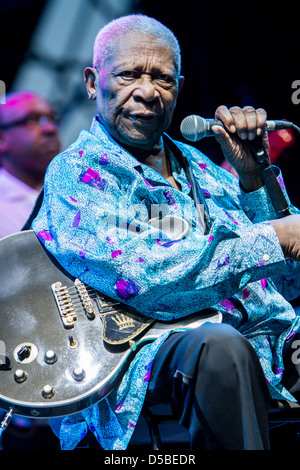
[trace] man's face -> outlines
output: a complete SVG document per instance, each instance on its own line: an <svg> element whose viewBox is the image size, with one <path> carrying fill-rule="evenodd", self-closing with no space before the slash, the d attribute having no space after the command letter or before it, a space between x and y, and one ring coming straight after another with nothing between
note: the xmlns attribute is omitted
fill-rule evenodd
<svg viewBox="0 0 300 470"><path fill-rule="evenodd" d="M174 61L174 56L172 51L153 37L144 34L130 33L120 40L116 40L112 54L105 62L104 66L97 74L96 82L97 104L98 112L103 122L111 134L120 142L131 147L138 147L142 149L151 149L159 142L162 134L170 125L178 94L183 78L177 76Z"/></svg>
<svg viewBox="0 0 300 470"><path fill-rule="evenodd" d="M12 165L22 168L26 171L30 170L33 173L43 173L46 169L53 157L60 152L60 138L58 129L54 121L54 113L50 105L43 99L33 94L24 95L13 99L5 105L5 110L2 124L18 123L2 131L3 155L7 155ZM26 123L21 121L27 118L33 118ZM42 118L39 123L40 116Z"/></svg>

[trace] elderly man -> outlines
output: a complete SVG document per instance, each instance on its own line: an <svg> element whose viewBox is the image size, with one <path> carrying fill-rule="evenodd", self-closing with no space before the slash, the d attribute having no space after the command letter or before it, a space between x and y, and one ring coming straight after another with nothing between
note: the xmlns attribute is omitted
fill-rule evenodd
<svg viewBox="0 0 300 470"><path fill-rule="evenodd" d="M43 185L46 168L52 159L60 150L60 138L53 109L45 99L32 92L19 91L8 94L6 98L6 103L0 105L0 218L0 238L21 230L31 211L38 194Z"/></svg>
<svg viewBox="0 0 300 470"><path fill-rule="evenodd" d="M295 236L300 226L298 210L290 206L290 216L280 220L263 185L259 166L250 151L249 142L258 136L267 152L266 112L262 109L219 106L215 114L225 127L214 126L214 132L226 158L239 175L239 181L193 147L173 140L165 133L170 124L182 83L179 45L172 32L154 19L139 15L131 15L112 21L100 31L95 41L93 66L84 71L89 98L97 102L98 113L89 132L83 131L76 142L50 164L45 180L45 195L42 207L32 226L39 239L69 273L113 299L120 300L147 318L170 322L211 307L222 312L223 323L206 323L198 328L176 331L176 327L139 351L119 386L107 397L85 411L53 422L53 428L60 437L62 449L74 449L84 437L93 438L103 449L126 449L143 406L169 402L181 412L181 423L189 429L191 449L265 449L269 447L267 417L271 398L295 402L297 398L297 380L283 382L284 355L300 324L288 300L299 294L299 240ZM171 220L183 222L176 234L158 223Z"/></svg>

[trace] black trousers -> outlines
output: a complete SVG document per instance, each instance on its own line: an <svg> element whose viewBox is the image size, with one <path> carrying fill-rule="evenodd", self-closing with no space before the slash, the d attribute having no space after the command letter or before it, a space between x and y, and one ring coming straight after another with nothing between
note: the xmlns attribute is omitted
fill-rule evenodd
<svg viewBox="0 0 300 470"><path fill-rule="evenodd" d="M164 403L170 404L180 418L180 423L189 430L191 450L211 449L236 450L262 450L269 449L268 414L271 404L271 398L265 377L256 353L250 343L236 330L228 325L206 323L200 327L184 332L172 333L159 350L155 358L145 402L146 407ZM90 431L77 447L102 448Z"/></svg>
<svg viewBox="0 0 300 470"><path fill-rule="evenodd" d="M154 362L145 405L150 406L162 403L171 403L172 407L180 414L180 423L189 430L191 449L261 450L269 448L268 425L268 413L271 403L271 398L265 377L256 353L248 340L233 328L225 324L213 324L207 323L198 328L181 333L172 334L160 348Z"/></svg>

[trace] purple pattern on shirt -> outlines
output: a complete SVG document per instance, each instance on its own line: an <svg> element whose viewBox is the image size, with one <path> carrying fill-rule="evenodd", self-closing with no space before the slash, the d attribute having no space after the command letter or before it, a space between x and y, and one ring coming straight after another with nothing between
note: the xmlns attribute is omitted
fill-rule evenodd
<svg viewBox="0 0 300 470"><path fill-rule="evenodd" d="M220 306L221 305L228 311L230 311L236 308L234 304L228 299L224 299L226 300L220 302Z"/></svg>
<svg viewBox="0 0 300 470"><path fill-rule="evenodd" d="M200 188L203 194L208 198L212 197L211 196L210 192L204 188Z"/></svg>
<svg viewBox="0 0 300 470"><path fill-rule="evenodd" d="M238 225L238 223L229 213L229 212L223 209L223 211L229 219L230 220L236 225Z"/></svg>
<svg viewBox="0 0 300 470"><path fill-rule="evenodd" d="M265 290L268 285L268 283L267 279L262 279L260 282L263 289Z"/></svg>
<svg viewBox="0 0 300 470"><path fill-rule="evenodd" d="M92 168L88 168L84 174L80 176L81 181L90 185L102 191L105 187L106 183L105 179L101 178L98 172Z"/></svg>
<svg viewBox="0 0 300 470"><path fill-rule="evenodd" d="M118 295L122 298L127 300L135 296L140 290L140 286L137 285L133 280L129 279L126 281L125 279L121 279L116 283L116 287Z"/></svg>
<svg viewBox="0 0 300 470"><path fill-rule="evenodd" d="M164 192L164 195L166 199L168 204L171 205L175 205L176 207L176 203L173 195L171 190L170 190L166 192Z"/></svg>
<svg viewBox="0 0 300 470"><path fill-rule="evenodd" d="M110 162L109 161L107 153L105 153L100 157L99 161L100 165L106 165Z"/></svg>
<svg viewBox="0 0 300 470"><path fill-rule="evenodd" d="M81 213L81 211L79 211L74 218L73 223L73 227L79 227L80 223Z"/></svg>
<svg viewBox="0 0 300 470"><path fill-rule="evenodd" d="M246 289L248 288L244 288L243 291L243 300L247 299L248 298L250 294L248 290Z"/></svg>
<svg viewBox="0 0 300 470"><path fill-rule="evenodd" d="M43 231L39 231L37 235L39 238L45 241L51 241L53 240L53 236L50 232L46 230L41 230Z"/></svg>
<svg viewBox="0 0 300 470"><path fill-rule="evenodd" d="M217 264L217 268L219 268L229 264L230 263L229 258L230 257L225 257L222 261L219 259Z"/></svg>
<svg viewBox="0 0 300 470"><path fill-rule="evenodd" d="M82 259L86 259L85 258L87 251L85 250L81 250L80 249L79 254Z"/></svg>
<svg viewBox="0 0 300 470"><path fill-rule="evenodd" d="M181 240L174 240L167 242L162 242L159 240L157 240L157 244L164 247L168 247L167 248L172 246L175 243L179 242Z"/></svg>
<svg viewBox="0 0 300 470"><path fill-rule="evenodd" d="M198 165L201 169L203 173L206 173L205 168L207 168L207 164L203 163L198 163Z"/></svg>
<svg viewBox="0 0 300 470"><path fill-rule="evenodd" d="M143 180L150 190L155 190L156 188L151 185L146 179L142 177Z"/></svg>

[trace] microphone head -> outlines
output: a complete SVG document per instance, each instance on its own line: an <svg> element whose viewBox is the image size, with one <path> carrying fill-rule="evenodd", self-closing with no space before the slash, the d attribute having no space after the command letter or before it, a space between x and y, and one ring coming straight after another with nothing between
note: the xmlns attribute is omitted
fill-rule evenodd
<svg viewBox="0 0 300 470"><path fill-rule="evenodd" d="M184 138L190 141L194 142L201 139L205 137L209 129L209 126L206 120L196 115L190 115L183 119L180 128L181 133Z"/></svg>

